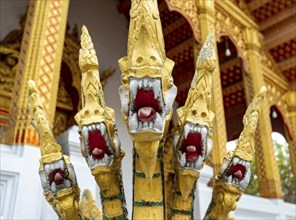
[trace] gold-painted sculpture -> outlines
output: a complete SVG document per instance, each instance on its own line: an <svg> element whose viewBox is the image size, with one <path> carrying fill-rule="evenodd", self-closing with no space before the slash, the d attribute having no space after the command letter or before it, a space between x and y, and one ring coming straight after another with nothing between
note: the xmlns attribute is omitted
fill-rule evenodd
<svg viewBox="0 0 296 220"><path fill-rule="evenodd" d="M156 0L133 0L130 15L131 19L130 24L127 55L118 61L122 72L122 85L119 89L122 107L121 111L134 145L133 192L133 219L165 219L165 215L172 219L193 219L193 209L194 193L199 175L205 161L209 155L212 147L212 122L214 115L211 109L212 74L215 68L216 59L214 35L210 34L201 51L196 64L196 72L184 107L179 108L177 112L179 119L174 138L174 155L176 179L171 209L167 211L164 199L164 194L163 148L172 114L172 107L176 94L176 90L171 73L175 63L165 56L164 44L158 9ZM79 64L82 75L82 108L75 117L79 129L82 153L100 189L103 208L103 219L127 219L127 214L121 174L121 161L124 155L117 134L114 110L106 106L98 70L99 63L90 37L86 27L82 27L81 48L79 56ZM90 192L85 192L79 207L79 189L76 182L74 170L68 158L62 154L61 148L55 141L34 84L30 81L30 110L32 118L32 123L40 135L41 143L41 162L40 175L46 198L55 210L61 219L79 219L100 218L100 212L95 205ZM225 158L223 167L220 174L215 181L212 201L205 218L210 219L227 219L229 211L233 210L237 201L248 184L250 173L248 169L254 153L254 135L259 115L259 110L266 89L264 87L248 109L244 118L244 129L240 137L237 148L232 155Z"/></svg>
<svg viewBox="0 0 296 220"><path fill-rule="evenodd" d="M205 219L227 219L229 212L236 209L236 204L249 184L251 172L250 169L250 165L255 154L254 139L261 106L267 90L264 85L249 106L244 116L243 120L244 128L238 140L237 146L234 152L229 152L225 158L224 158L221 170L219 174L215 179L212 196L212 200L207 211Z"/></svg>
<svg viewBox="0 0 296 220"><path fill-rule="evenodd" d="M173 199L172 210L172 219L191 219L193 216L193 204L195 187L205 160L207 159L211 151L212 145L211 133L212 125L212 119L214 118L214 114L211 110L211 101L212 73L215 68L215 61L216 57L213 36L212 32L208 37L201 51L196 64L196 71L184 106L178 109L177 112L179 119L178 130L175 134L174 141L175 154L176 162L175 166L176 174L176 187Z"/></svg>
<svg viewBox="0 0 296 220"><path fill-rule="evenodd" d="M78 210L79 195L80 197L80 190L77 184L74 168L70 162L69 157L63 154L61 146L57 144L53 136L51 128L48 122L47 116L44 109L39 94L37 93L36 84L32 81L28 81L29 93L29 109L31 117L31 122L38 132L41 142L41 154L39 174L45 197L48 202L53 208L59 217L59 218L67 220L80 220L80 214Z"/></svg>
<svg viewBox="0 0 296 220"><path fill-rule="evenodd" d="M114 110L106 106L104 100L102 87L100 81L98 69L98 62L92 41L85 26L82 27L81 48L79 58L79 64L82 74L82 102L83 108L79 111L75 117L75 119L79 127L81 142L82 152L101 191L101 197L103 205L103 209L104 219L120 218L121 219L126 218L125 200L122 188L121 171L121 161L124 156L124 153L121 149L120 143L117 136L117 129L115 123L115 115Z"/></svg>

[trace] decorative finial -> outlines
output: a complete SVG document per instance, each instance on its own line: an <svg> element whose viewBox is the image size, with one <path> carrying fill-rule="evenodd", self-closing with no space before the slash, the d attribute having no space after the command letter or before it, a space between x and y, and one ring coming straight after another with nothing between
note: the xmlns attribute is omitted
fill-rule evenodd
<svg viewBox="0 0 296 220"><path fill-rule="evenodd" d="M80 69L82 73L82 102L83 108L75 117L76 121L81 128L85 124L90 124L95 122L101 119L97 118L104 114L105 108L105 103L104 99L103 90L100 81L99 73L98 69L99 65L95 50L90 36L86 27L87 26L82 26L81 44L81 48L79 54L79 63Z"/></svg>
<svg viewBox="0 0 296 220"><path fill-rule="evenodd" d="M41 155L43 156L55 153L61 153L62 149L60 145L56 143L56 141L54 137L53 136L52 130L50 125L48 122L47 116L43 106L34 81L29 79L28 83L29 93L29 110L31 118L31 122L32 124L35 128L39 135L41 143Z"/></svg>
<svg viewBox="0 0 296 220"><path fill-rule="evenodd" d="M212 79L212 74L216 66L216 57L214 37L214 33L209 33L209 34L205 43L201 50L196 63L196 71L193 79L191 85L184 107L178 109L178 114L182 123L186 122L184 120L193 124L197 124L206 126L211 129L212 125L212 121L214 117L214 113L210 110L211 108L211 101Z"/></svg>
<svg viewBox="0 0 296 220"><path fill-rule="evenodd" d="M267 90L266 86L262 86L260 90L253 100L252 102L247 109L247 110L243 118L243 122L244 126L243 131L242 131L238 140L237 146L233 154L247 161L251 161L255 153L254 143L254 139L255 133L257 127L257 123L259 118L259 113L265 97Z"/></svg>

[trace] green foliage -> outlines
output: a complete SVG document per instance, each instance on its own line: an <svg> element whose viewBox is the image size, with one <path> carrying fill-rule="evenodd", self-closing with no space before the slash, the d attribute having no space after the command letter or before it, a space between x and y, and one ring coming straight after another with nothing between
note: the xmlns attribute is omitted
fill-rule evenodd
<svg viewBox="0 0 296 220"><path fill-rule="evenodd" d="M276 158L278 164L280 175L282 185L283 197L284 201L296 204L296 188L291 162L289 151L288 144L284 144L282 145L276 142L274 142Z"/></svg>
<svg viewBox="0 0 296 220"><path fill-rule="evenodd" d="M283 197L284 201L291 203L295 203L296 205L296 186L293 174L290 157L289 151L288 144L280 144L275 141L274 142L276 160L278 165L282 185ZM256 160L254 159L251 165L251 177L249 185L245 191L246 194L255 195L255 196L259 196L259 191L258 176L256 170Z"/></svg>

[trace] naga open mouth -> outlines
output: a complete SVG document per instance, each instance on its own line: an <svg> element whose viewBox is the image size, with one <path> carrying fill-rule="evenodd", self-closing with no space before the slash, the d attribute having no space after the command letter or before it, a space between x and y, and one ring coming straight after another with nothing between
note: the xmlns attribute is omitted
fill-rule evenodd
<svg viewBox="0 0 296 220"><path fill-rule="evenodd" d="M230 184L234 184L241 187L244 191L245 190L249 182L250 178L250 171L249 166L250 168L250 162L246 161L243 160L235 156L234 156L230 163L229 167L228 165L227 167L222 174L222 177Z"/></svg>
<svg viewBox="0 0 296 220"><path fill-rule="evenodd" d="M189 123L185 124L182 137L180 139L178 148L179 162L180 167L185 168L192 168L198 170L202 169L203 162L206 156L205 154L207 141L207 134L208 132L206 127L198 125L188 124Z"/></svg>
<svg viewBox="0 0 296 220"><path fill-rule="evenodd" d="M161 83L160 79L140 78L142 79L130 78L130 94L129 117L129 128L132 133L148 130L159 132L161 132L163 128L163 123L165 115L164 110L164 106L163 99L161 91Z"/></svg>
<svg viewBox="0 0 296 220"><path fill-rule="evenodd" d="M55 162L46 164L44 166L44 170L41 170L39 173L41 180L42 186L45 192L49 191L50 190L54 194L63 189L72 187L72 183L76 184L76 179L73 166L69 165L65 166L65 164L64 160L60 160Z"/></svg>
<svg viewBox="0 0 296 220"><path fill-rule="evenodd" d="M111 165L114 157L114 152L111 146L112 146L107 133L105 124L103 123L96 123L98 124L87 125L82 127L82 131L81 134L83 138L84 142L85 151L87 155L86 157L89 167L92 168L98 165L109 166Z"/></svg>

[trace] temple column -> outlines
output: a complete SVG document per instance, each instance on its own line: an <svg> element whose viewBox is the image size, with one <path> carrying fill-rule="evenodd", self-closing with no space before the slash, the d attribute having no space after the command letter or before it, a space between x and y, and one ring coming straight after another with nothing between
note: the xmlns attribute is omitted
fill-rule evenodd
<svg viewBox="0 0 296 220"><path fill-rule="evenodd" d="M255 145L257 165L257 171L259 179L259 189L261 196L268 198L282 198L281 184L278 167L275 157L273 144L271 135L272 131L269 111L270 111L267 98L265 100L261 109L256 134L255 141L256 145ZM256 93L258 93L260 89L264 84L263 74L262 70L260 50L261 46L260 40L260 36L258 31L247 27L244 31L244 39L246 46L245 56L247 60L248 71L250 76L252 89L251 87L246 91L253 94L246 95L252 99Z"/></svg>
<svg viewBox="0 0 296 220"><path fill-rule="evenodd" d="M35 81L37 86L45 108L47 112L49 121L52 125L54 119L61 63L65 32L69 0L50 0L42 1L30 0L29 5L21 49L18 69L16 75L14 90L12 94L13 99L10 114L10 127L5 134L5 138L4 142L8 144L29 144L38 145L39 141L35 129L31 128L28 110L28 89L27 82L30 78Z"/></svg>
<svg viewBox="0 0 296 220"><path fill-rule="evenodd" d="M293 89L287 92L286 91L285 98L288 109L288 116L290 123L290 127L289 129L290 135L287 134L286 137L288 141L289 145L290 156L290 160L292 165L293 172L295 183L296 181L296 135L295 137L296 125L296 89L295 87L293 91ZM288 131L285 132L288 133Z"/></svg>
<svg viewBox="0 0 296 220"><path fill-rule="evenodd" d="M211 155L211 162L213 166L215 176L219 172L221 164L226 151L226 145L227 139L225 118L222 89L221 83L219 63L217 48L216 45L216 52L217 56L216 63L216 68L213 74L212 102L212 110L215 114L213 125L213 147ZM206 40L207 36L210 31L214 31L215 17L215 8L214 1L202 0L197 0L199 21L200 22L201 38L203 44Z"/></svg>

